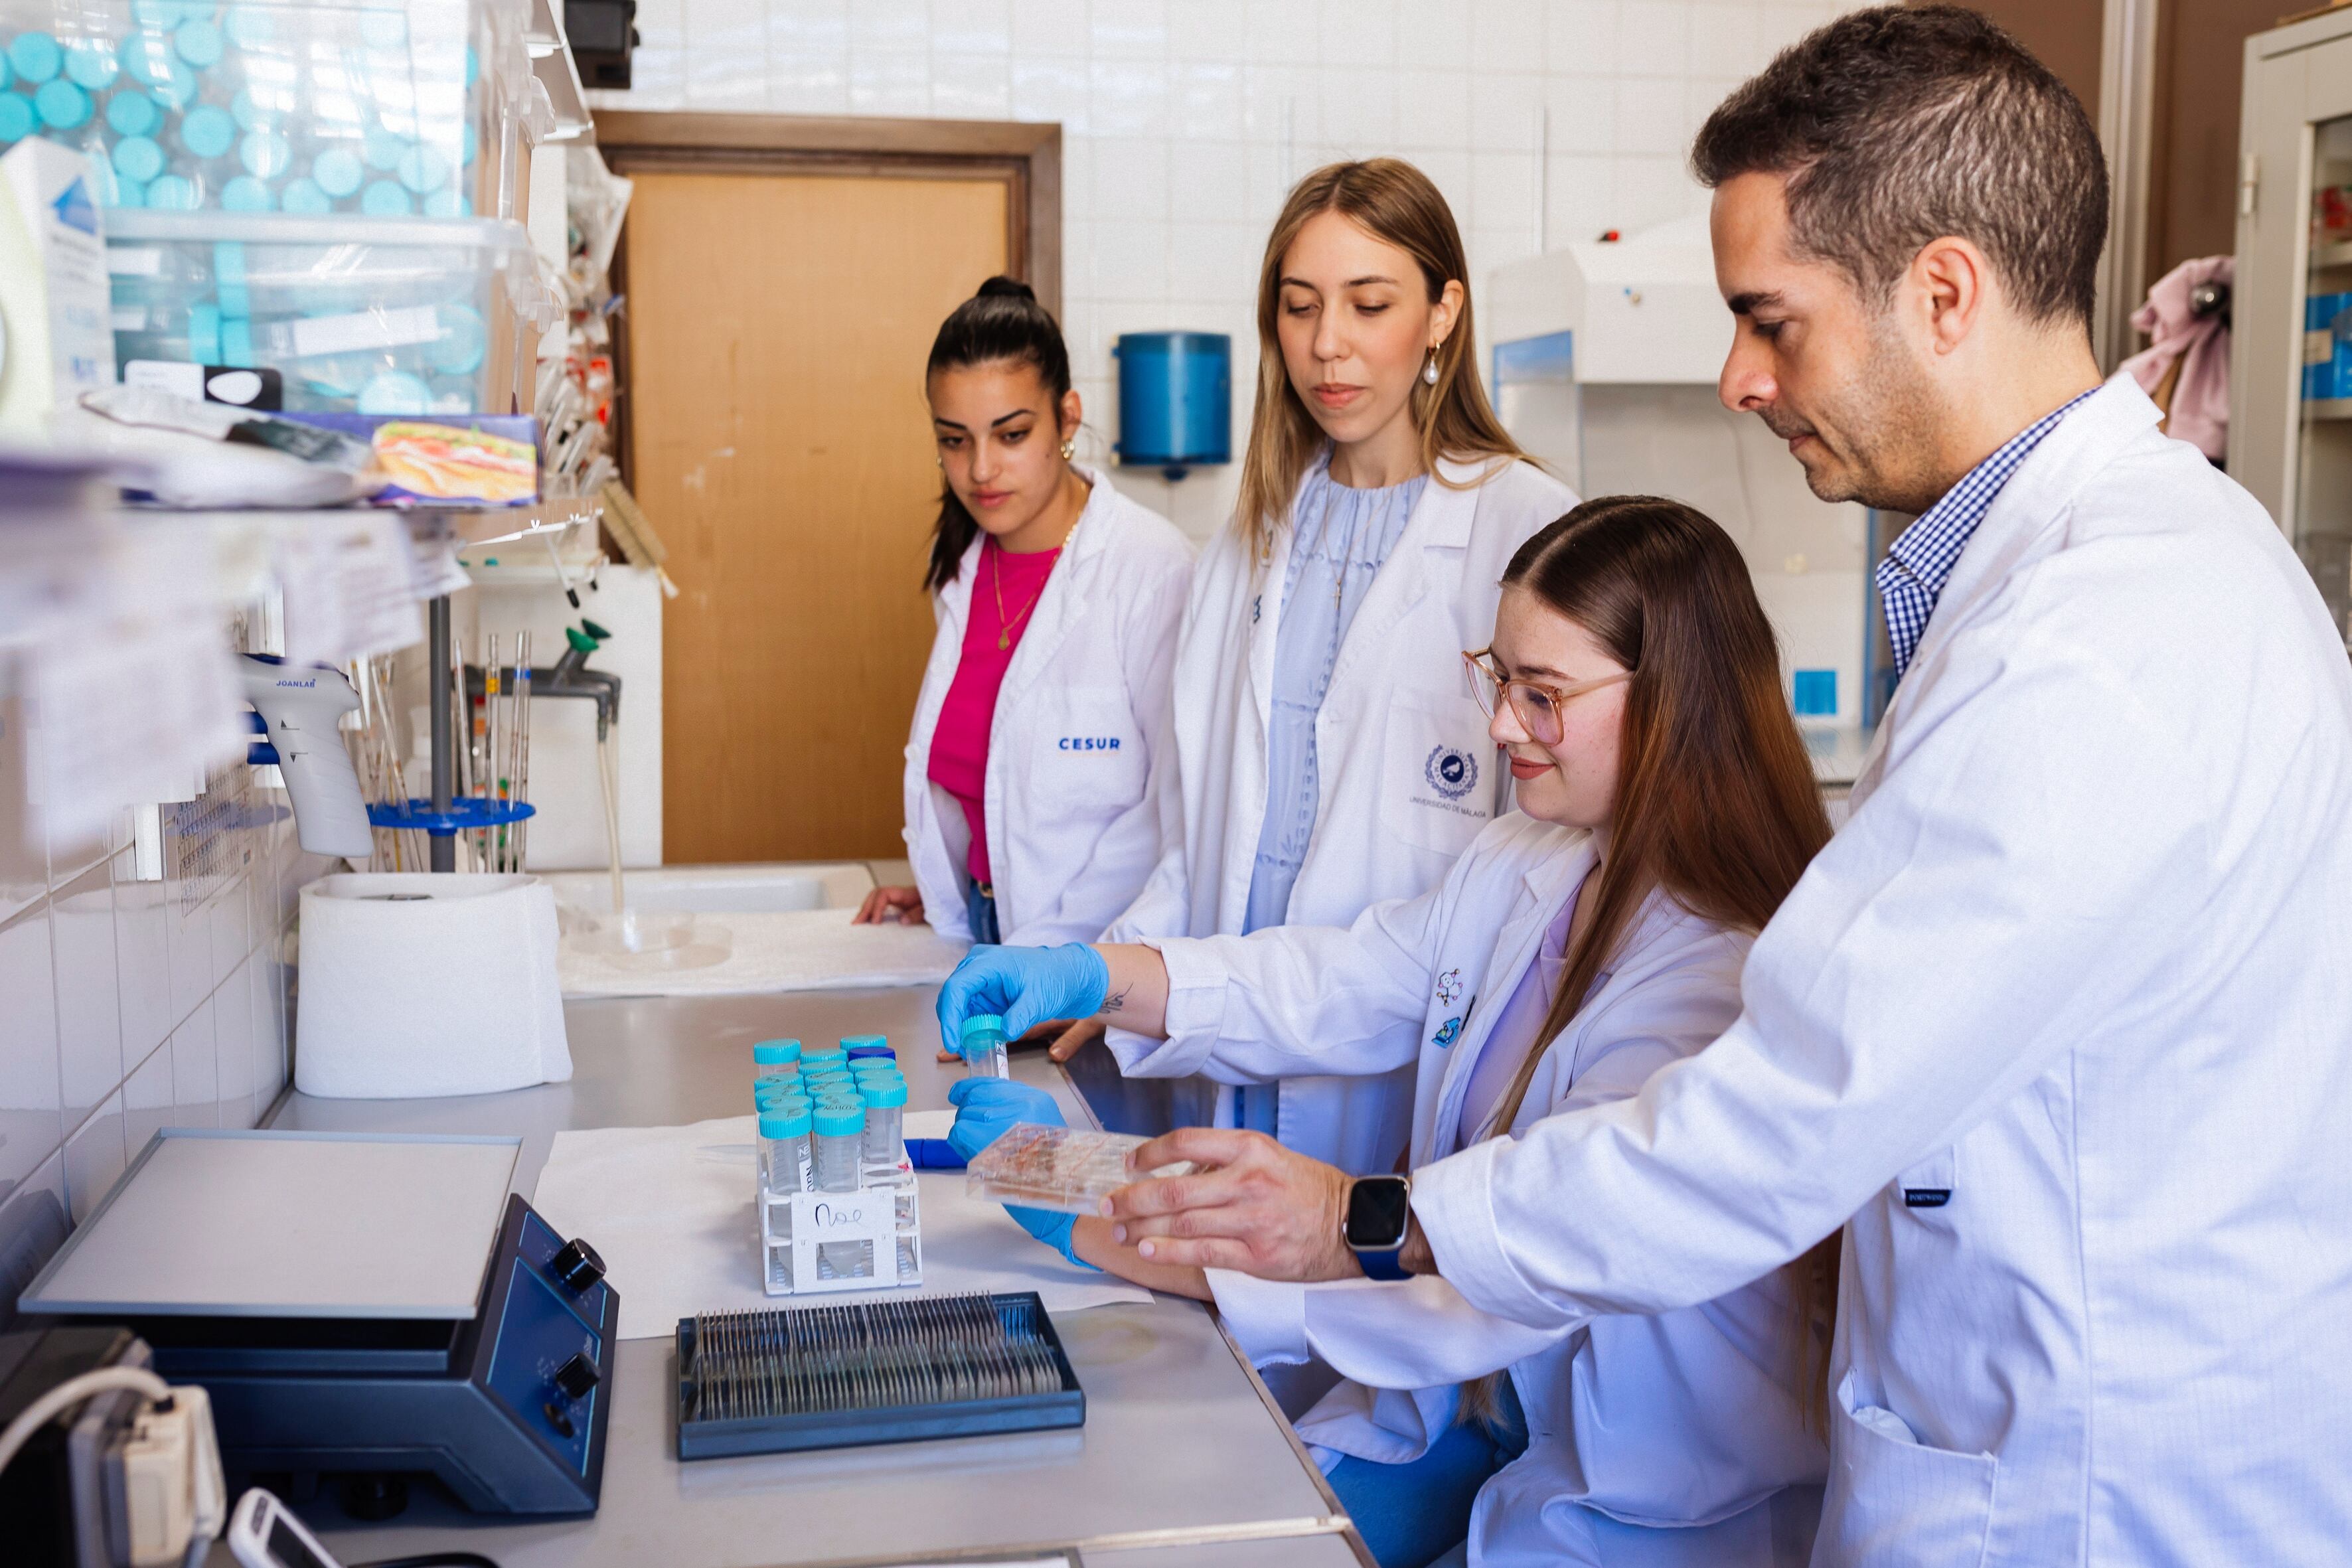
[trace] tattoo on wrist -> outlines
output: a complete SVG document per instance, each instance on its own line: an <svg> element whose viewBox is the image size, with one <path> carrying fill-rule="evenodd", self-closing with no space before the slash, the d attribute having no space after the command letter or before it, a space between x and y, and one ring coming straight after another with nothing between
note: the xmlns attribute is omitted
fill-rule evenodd
<svg viewBox="0 0 2352 1568"><path fill-rule="evenodd" d="M1107 998L1099 1010L1104 1013L1115 1013L1122 1010L1126 999L1133 988L1131 983Z"/></svg>

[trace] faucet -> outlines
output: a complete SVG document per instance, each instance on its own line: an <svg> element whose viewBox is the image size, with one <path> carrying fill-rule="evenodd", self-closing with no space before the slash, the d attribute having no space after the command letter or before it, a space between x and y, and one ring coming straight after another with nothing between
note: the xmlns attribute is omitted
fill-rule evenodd
<svg viewBox="0 0 2352 1568"><path fill-rule="evenodd" d="M595 704L597 740L604 741L613 723L617 723L623 679L614 674L585 668L585 659L598 648L598 639L577 628L565 629L566 650L553 666L530 668L530 694L533 698L562 698L590 700ZM485 696L487 688L483 668L470 664L465 668L468 697ZM498 670L502 689L510 689L517 678L513 666L504 666Z"/></svg>

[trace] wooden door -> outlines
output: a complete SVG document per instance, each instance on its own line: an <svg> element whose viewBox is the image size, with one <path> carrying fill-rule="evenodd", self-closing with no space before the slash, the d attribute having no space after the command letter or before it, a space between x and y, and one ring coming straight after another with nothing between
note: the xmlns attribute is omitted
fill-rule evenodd
<svg viewBox="0 0 2352 1568"><path fill-rule="evenodd" d="M919 584L940 489L923 387L923 363L940 322L989 275L1005 270L1016 192L1005 177L631 171L636 184L625 227L630 444L637 498L668 541L681 596L668 604L664 621L664 849L668 863L899 857L904 744L933 625Z"/></svg>

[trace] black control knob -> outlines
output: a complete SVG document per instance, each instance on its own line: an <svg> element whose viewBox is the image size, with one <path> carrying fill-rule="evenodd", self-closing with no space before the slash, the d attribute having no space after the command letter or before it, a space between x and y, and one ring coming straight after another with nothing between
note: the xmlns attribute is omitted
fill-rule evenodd
<svg viewBox="0 0 2352 1568"><path fill-rule="evenodd" d="M575 1237L568 1242L555 1254L551 1262L551 1270L560 1281L576 1292L585 1290L605 1277L606 1267L600 1255L583 1239Z"/></svg>
<svg viewBox="0 0 2352 1568"><path fill-rule="evenodd" d="M599 1383L600 1375L595 1365L585 1353L576 1353L560 1366L552 1375L553 1384L569 1398L576 1400L585 1397Z"/></svg>

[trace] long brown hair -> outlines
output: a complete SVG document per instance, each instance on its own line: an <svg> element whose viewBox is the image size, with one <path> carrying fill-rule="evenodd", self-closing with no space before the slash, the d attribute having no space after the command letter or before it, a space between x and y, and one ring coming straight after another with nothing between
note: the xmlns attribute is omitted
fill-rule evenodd
<svg viewBox="0 0 2352 1568"><path fill-rule="evenodd" d="M1663 895L1700 919L1753 934L1768 922L1832 833L1808 757L1780 686L1776 643L1738 549L1716 522L1680 501L1622 495L1587 501L1530 537L1515 554L1502 579L1581 626L1633 676L1627 684L1612 817L1589 924L1567 953L1560 984L1538 1037L1500 1100L1493 1123L1500 1136L1510 1129L1545 1053L1579 1012L1652 896ZM1828 1321L1835 1291L1834 1235L1791 1267L1807 1416L1822 1420ZM1464 1399L1465 1414L1492 1415L1492 1380L1481 1380Z"/></svg>
<svg viewBox="0 0 2352 1568"><path fill-rule="evenodd" d="M1262 553L1292 505L1300 479L1328 439L1290 382L1277 333L1281 269L1290 247L1308 220L1325 212L1339 212L1378 238L1406 251L1417 264L1433 303L1450 281L1460 281L1464 291L1456 322L1435 353L1437 383L1414 382L1410 408L1421 438L1423 466L1438 483L1437 458L1517 460L1525 456L1493 412L1477 373L1467 260L1455 222L1442 194L1423 173L1402 159L1380 158L1325 165L1294 186L1269 236L1263 260L1257 310L1261 351L1251 434L1244 460L1237 519L1252 551Z"/></svg>

